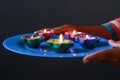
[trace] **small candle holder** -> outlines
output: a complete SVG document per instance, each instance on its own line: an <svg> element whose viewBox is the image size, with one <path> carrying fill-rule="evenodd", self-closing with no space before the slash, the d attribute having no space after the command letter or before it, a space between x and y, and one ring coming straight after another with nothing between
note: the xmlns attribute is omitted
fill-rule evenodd
<svg viewBox="0 0 120 80"><path fill-rule="evenodd" d="M68 49L73 46L74 42L72 40L62 39L58 38L60 39L50 39L47 41L48 43L55 52L59 53L63 53L67 52Z"/></svg>
<svg viewBox="0 0 120 80"><path fill-rule="evenodd" d="M97 46L100 41L100 38L95 36L85 35L84 37L80 37L78 42L80 43L81 47L82 47L86 49L92 49Z"/></svg>
<svg viewBox="0 0 120 80"><path fill-rule="evenodd" d="M21 38L20 36L20 41L27 43L27 41L30 37L31 39L31 36L22 36Z"/></svg>
<svg viewBox="0 0 120 80"><path fill-rule="evenodd" d="M31 35L33 36L22 36L20 39L29 47L34 48L38 48L39 44L43 41L44 41L44 37L35 35Z"/></svg>
<svg viewBox="0 0 120 80"><path fill-rule="evenodd" d="M86 34L85 33L76 31L77 30L75 30L71 31L65 32L65 36L66 36L71 40L75 42L76 42L77 38L77 36L81 36Z"/></svg>
<svg viewBox="0 0 120 80"><path fill-rule="evenodd" d="M54 31L51 29L42 29L44 30L35 31L34 34L37 35L42 36L46 39L44 40L47 40L52 36L54 35Z"/></svg>
<svg viewBox="0 0 120 80"><path fill-rule="evenodd" d="M60 53L65 53L69 48L73 46L73 41L69 40L64 40L63 43L59 44L59 39L51 39L47 41L48 43L55 52Z"/></svg>

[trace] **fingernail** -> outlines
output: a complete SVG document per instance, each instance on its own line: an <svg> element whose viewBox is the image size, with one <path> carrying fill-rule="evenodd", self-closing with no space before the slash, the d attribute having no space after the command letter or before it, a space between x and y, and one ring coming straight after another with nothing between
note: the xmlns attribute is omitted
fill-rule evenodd
<svg viewBox="0 0 120 80"><path fill-rule="evenodd" d="M83 62L85 63L89 63L90 61L87 59L86 58Z"/></svg>

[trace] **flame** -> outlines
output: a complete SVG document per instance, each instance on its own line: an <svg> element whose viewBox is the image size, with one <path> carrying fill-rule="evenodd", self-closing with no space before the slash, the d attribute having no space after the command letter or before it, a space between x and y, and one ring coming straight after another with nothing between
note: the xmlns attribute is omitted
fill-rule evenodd
<svg viewBox="0 0 120 80"><path fill-rule="evenodd" d="M46 31L48 30L44 29L44 33L48 32Z"/></svg>
<svg viewBox="0 0 120 80"><path fill-rule="evenodd" d="M33 34L31 37L32 38L34 38Z"/></svg>
<svg viewBox="0 0 120 80"><path fill-rule="evenodd" d="M75 35L76 35L76 30L73 30L72 34Z"/></svg>
<svg viewBox="0 0 120 80"><path fill-rule="evenodd" d="M61 33L59 37L59 42L60 44L63 43L63 35Z"/></svg>
<svg viewBox="0 0 120 80"><path fill-rule="evenodd" d="M90 39L90 36L88 35L86 35L86 39Z"/></svg>

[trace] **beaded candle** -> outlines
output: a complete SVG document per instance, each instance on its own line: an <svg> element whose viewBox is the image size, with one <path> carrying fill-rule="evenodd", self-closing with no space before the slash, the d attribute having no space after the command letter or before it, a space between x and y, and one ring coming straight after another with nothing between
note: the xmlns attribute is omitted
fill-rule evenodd
<svg viewBox="0 0 120 80"><path fill-rule="evenodd" d="M54 35L54 31L51 29L42 29L44 30L35 31L34 34L37 35L42 36L46 39L44 40L47 40L52 36Z"/></svg>
<svg viewBox="0 0 120 80"><path fill-rule="evenodd" d="M39 44L43 41L44 41L44 37L35 35L31 35L33 36L23 36L21 37L21 41L22 41L29 47L34 48L38 48Z"/></svg>
<svg viewBox="0 0 120 80"><path fill-rule="evenodd" d="M77 36L81 36L86 34L85 33L76 31L77 30L75 30L71 31L65 32L65 36L66 36L71 40L76 41Z"/></svg>
<svg viewBox="0 0 120 80"><path fill-rule="evenodd" d="M100 38L98 37L86 34L84 37L80 37L78 38L78 42L83 48L90 49L94 48L100 41Z"/></svg>
<svg viewBox="0 0 120 80"><path fill-rule="evenodd" d="M62 34L60 34L59 39L50 39L47 41L50 46L51 46L52 50L53 50L58 53L65 53L69 48L73 46L74 42L71 40L64 39Z"/></svg>

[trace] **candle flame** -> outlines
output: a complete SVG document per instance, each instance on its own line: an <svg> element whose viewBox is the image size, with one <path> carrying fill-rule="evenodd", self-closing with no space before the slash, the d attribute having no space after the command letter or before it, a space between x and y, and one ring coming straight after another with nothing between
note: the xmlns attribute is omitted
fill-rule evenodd
<svg viewBox="0 0 120 80"><path fill-rule="evenodd" d="M34 35L32 35L31 38L34 38Z"/></svg>
<svg viewBox="0 0 120 80"><path fill-rule="evenodd" d="M44 33L48 32L46 31L48 30L44 29Z"/></svg>
<svg viewBox="0 0 120 80"><path fill-rule="evenodd" d="M63 43L63 35L61 33L59 37L59 42L60 44Z"/></svg>
<svg viewBox="0 0 120 80"><path fill-rule="evenodd" d="M72 34L75 35L76 35L76 30L73 30Z"/></svg>
<svg viewBox="0 0 120 80"><path fill-rule="evenodd" d="M89 39L90 38L89 35L86 35L86 39Z"/></svg>

